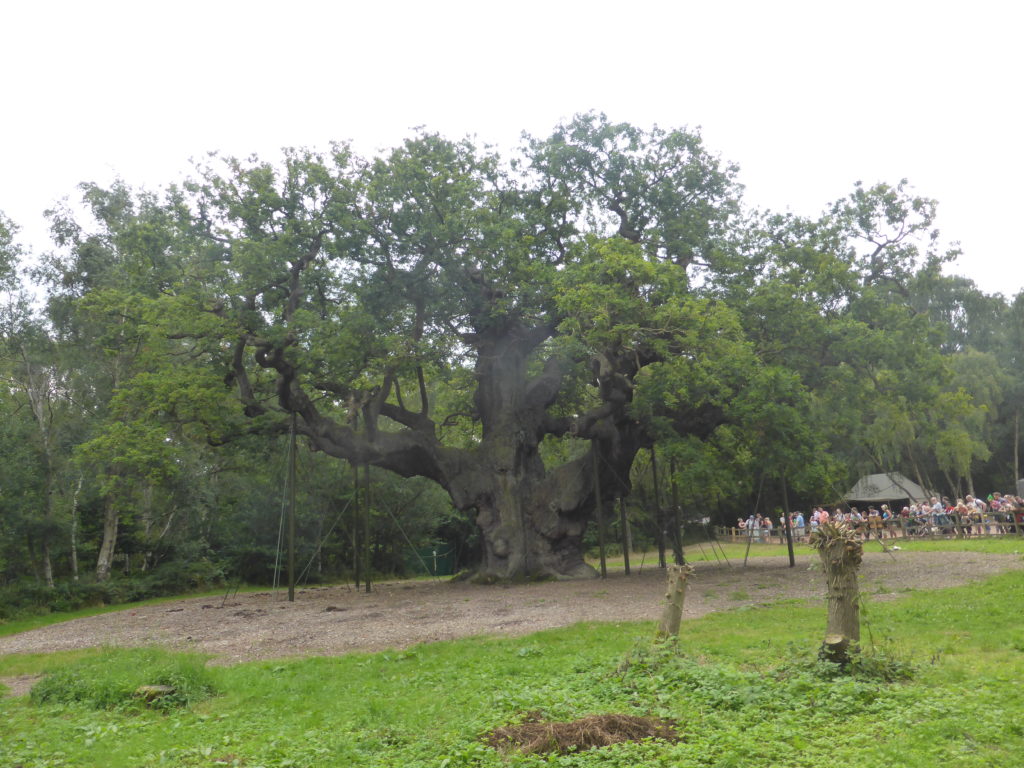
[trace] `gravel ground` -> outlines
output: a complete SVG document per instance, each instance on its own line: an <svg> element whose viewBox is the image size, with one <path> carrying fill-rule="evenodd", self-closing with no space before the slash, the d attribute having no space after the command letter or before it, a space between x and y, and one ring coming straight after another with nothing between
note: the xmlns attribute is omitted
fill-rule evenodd
<svg viewBox="0 0 1024 768"><path fill-rule="evenodd" d="M520 635L583 621L629 621L658 619L665 581L664 573L649 566L629 576L613 571L606 580L551 582L506 586L486 586L449 582L392 582L375 585L371 594L341 586L299 589L294 603L287 602L285 591L241 594L226 599L205 597L135 608L70 621L0 638L0 654L49 652L106 645L123 646L157 645L212 654L220 664L298 655L330 655L397 648L472 635ZM752 558L749 563L699 563L689 584L684 617L690 618L747 604L764 604L783 599L823 596L822 576L815 559L804 555L791 570L787 558ZM862 589L876 600L894 598L907 589L931 589L959 585L1005 570L1024 567L1021 556L962 552L866 553L862 569Z"/></svg>

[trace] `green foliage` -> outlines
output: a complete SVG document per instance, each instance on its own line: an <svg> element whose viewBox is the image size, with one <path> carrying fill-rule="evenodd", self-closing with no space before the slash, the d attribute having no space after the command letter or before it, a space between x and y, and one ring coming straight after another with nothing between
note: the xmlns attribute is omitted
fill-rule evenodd
<svg viewBox="0 0 1024 768"><path fill-rule="evenodd" d="M221 583L224 577L221 567L206 560L189 561L182 559L162 564L146 573L130 577L122 577L103 582L58 582L51 588L39 583L17 583L0 587L0 622L39 614L73 612L86 607L136 602L152 598L186 594Z"/></svg>
<svg viewBox="0 0 1024 768"><path fill-rule="evenodd" d="M781 677L809 675L829 682L846 677L868 682L874 681L885 683L905 682L914 678L922 666L922 661L914 659L908 651L889 641L881 645L871 645L851 652L848 664L842 665L821 659L819 654L807 649L793 646L789 649L789 659L775 672Z"/></svg>
<svg viewBox="0 0 1024 768"><path fill-rule="evenodd" d="M135 710L145 707L165 711L193 705L217 693L216 677L205 666L203 656L173 654L156 649L118 650L109 649L98 655L87 657L47 673L32 689L31 698L35 704L79 705L94 709L119 710ZM147 704L136 693L141 686L169 686L173 691L157 697Z"/></svg>
<svg viewBox="0 0 1024 768"><path fill-rule="evenodd" d="M120 523L114 548L128 570L186 556L184 543L193 541L248 578L267 581L274 558L281 481L276 450L296 411L303 435L321 451L300 492L299 546L310 556L334 519L342 537L318 550L316 579L348 575L353 521L342 511L352 495L336 459L366 458L396 475L374 477L373 569L398 574L406 568L404 533L418 546L451 545L465 567L489 542L473 524L493 490L493 440L513 444L535 473L521 488L559 487L570 526L592 515L589 485L565 483L593 446L621 451L620 477L654 510L652 478L626 466L634 453L653 443L663 458L661 507L670 491L688 515L732 520L759 499L769 508L833 502L864 471L897 470L944 494L1011 489L1024 395L1024 297L987 296L968 280L942 274L955 251L943 248L935 226L936 204L906 183L860 185L815 217L744 210L734 167L708 150L697 130L635 127L593 112L575 116L505 159L486 147L422 131L380 156L360 159L346 144L284 151L278 160L210 157L184 185L153 192L83 183L79 201L49 211L53 244L27 282L15 223L0 214L0 419L0 580L72 578L72 549L86 572L99 556L108 512ZM527 337L520 368L484 386L486 367ZM617 497L627 484L607 474L605 494ZM523 386L513 398L495 397L516 376ZM43 291L44 314L25 298ZM516 404L499 417L495 402Z"/></svg>
<svg viewBox="0 0 1024 768"><path fill-rule="evenodd" d="M46 765L105 766L238 764L272 766L488 766L710 766L776 765L809 768L898 765L925 768L941 763L959 766L1015 766L1024 743L1024 701L1017 685L1024 670L1019 618L1024 572L1016 571L960 588L910 594L872 607L873 631L892 638L862 657L874 659L841 675L814 659L823 608L816 601L721 613L685 623L679 642L652 643L650 624L583 624L521 638L474 638L376 654L256 662L216 670L217 697L162 714L131 707L95 713L79 704L0 699L7 729L0 745L0 761L36 768ZM647 742L549 758L502 755L480 743L482 733L537 711L550 720L570 720L590 714L616 713L660 716L679 723L684 737L679 743ZM162 668L167 658L107 649L93 659L124 671ZM83 678L113 680L116 675L84 665ZM10 667L12 675L40 670L39 660Z"/></svg>
<svg viewBox="0 0 1024 768"><path fill-rule="evenodd" d="M16 285L17 268L19 259L23 252L16 239L18 227L0 210L0 291L5 292L12 291Z"/></svg>

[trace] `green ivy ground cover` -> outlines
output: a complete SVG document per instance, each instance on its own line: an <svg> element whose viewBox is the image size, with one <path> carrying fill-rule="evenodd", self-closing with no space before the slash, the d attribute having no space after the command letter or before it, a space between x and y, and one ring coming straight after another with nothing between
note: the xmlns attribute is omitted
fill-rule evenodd
<svg viewBox="0 0 1024 768"><path fill-rule="evenodd" d="M586 624L520 638L466 640L422 646L402 652L256 663L207 670L213 696L160 712L135 705L42 702L25 697L0 702L0 765L33 768L71 766L306 766L693 766L1020 766L1024 747L1024 630L1024 572L1016 571L965 588L909 593L896 600L866 604L865 637L883 651L860 677L825 676L812 659L824 625L823 605L812 601L730 611L684 623L678 647L652 645L648 624ZM553 721L606 713L654 715L677 720L685 737L678 743L648 742L549 757L502 755L480 742L483 732L538 710ZM112 681L129 668L143 682L149 669L168 668L170 654L106 650L106 665L96 665L96 657L8 657L0 661L0 674L56 669L67 679L86 677L104 687L104 666L122 670L108 673ZM916 670L912 679L887 682L883 673Z"/></svg>

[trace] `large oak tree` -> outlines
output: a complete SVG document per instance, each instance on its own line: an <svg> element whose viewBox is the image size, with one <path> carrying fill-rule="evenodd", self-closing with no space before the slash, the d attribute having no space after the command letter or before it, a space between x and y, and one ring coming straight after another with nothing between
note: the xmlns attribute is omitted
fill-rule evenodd
<svg viewBox="0 0 1024 768"><path fill-rule="evenodd" d="M144 194L129 216L107 216L120 196L88 187L101 226L97 237L82 238L71 220L60 228L73 247L67 270L75 312L110 316L113 339L138 339L137 374L117 385L106 432L93 443L96 462L106 459L117 477L146 477L175 463L162 457L168 435L225 442L246 434L298 431L314 449L339 459L429 479L445 489L456 509L475 519L483 536L479 573L483 578L572 577L593 573L583 560L583 533L599 502L628 493L636 452L656 442L669 453L688 498L719 499L765 474L819 495L844 472L828 450L870 443L877 408L890 401L923 406L935 392L902 375L903 369L941 368L927 339L927 319L901 299L922 260L935 264L933 251L918 253L911 236L929 233L934 206L895 187L860 188L817 220L745 213L731 168L706 151L698 135L685 131L641 130L584 114L543 139L528 138L510 161L465 142L422 133L382 157L362 160L341 144L326 152L288 151L280 163L213 157L184 188L171 189L161 203ZM94 255L113 254L114 269L98 270ZM174 433L153 428L154 419L176 424ZM103 274L111 284L88 287Z"/></svg>
<svg viewBox="0 0 1024 768"><path fill-rule="evenodd" d="M593 573L583 560L583 532L598 499L627 494L633 456L661 430L703 438L720 424L739 382L749 374L751 360L733 313L699 288L727 257L729 228L738 208L733 170L705 150L698 135L684 131L642 131L589 114L559 128L549 139L530 139L513 163L472 145L422 133L383 157L363 161L340 144L325 154L291 150L279 166L257 160L212 159L172 203L179 213L179 272L154 304L154 322L181 347L176 376L196 364L216 367L238 395L246 424L211 409L206 416L214 440L226 440L239 431L296 429L314 448L341 459L431 479L445 488L456 508L475 515L485 545L479 574L485 578L576 577Z"/></svg>

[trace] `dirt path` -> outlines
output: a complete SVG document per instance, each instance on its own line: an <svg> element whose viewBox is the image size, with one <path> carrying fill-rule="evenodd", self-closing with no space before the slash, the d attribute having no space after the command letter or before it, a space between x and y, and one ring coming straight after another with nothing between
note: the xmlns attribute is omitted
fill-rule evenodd
<svg viewBox="0 0 1024 768"><path fill-rule="evenodd" d="M374 651L481 634L520 635L579 622L652 620L658 618L665 581L663 571L649 567L628 577L614 572L605 580L537 583L502 587L443 582L395 582L376 585L371 595L341 586L299 590L295 603L287 603L284 593L261 592L235 596L227 601L206 597L125 610L62 623L0 639L0 654L46 652L104 645L129 646L158 645L213 654L224 664L295 655L334 655L357 651ZM753 558L745 569L741 564L698 563L696 576L690 583L684 617L690 618L747 604L762 604L788 598L811 598L823 595L821 574L809 556L803 556L791 570L785 558ZM1021 556L973 553L897 552L893 554L866 553L862 570L862 589L877 599L890 599L909 589L929 589L959 585L1005 570L1024 567Z"/></svg>

